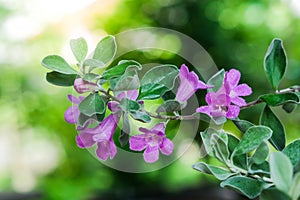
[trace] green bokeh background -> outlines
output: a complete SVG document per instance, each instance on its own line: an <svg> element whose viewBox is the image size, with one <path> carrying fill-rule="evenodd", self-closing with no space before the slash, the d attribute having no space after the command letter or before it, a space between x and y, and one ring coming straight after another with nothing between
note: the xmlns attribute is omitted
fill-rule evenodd
<svg viewBox="0 0 300 200"><path fill-rule="evenodd" d="M282 38L290 62L284 78L279 88L300 84L300 16L288 0L255 0L249 1L219 0L115 0L109 4L104 1L96 1L91 4L61 18L54 22L44 22L43 26L33 34L25 35L32 28L21 23L13 24L15 16L27 16L25 1L0 1L0 150L0 193L42 194L42 199L91 199L99 197L114 199L141 199L155 193L170 196L192 188L194 192L206 185L218 185L217 181L192 169L191 165L198 161L200 153L196 147L192 148L191 152L169 166L158 171L142 174L130 174L116 171L101 164L87 151L77 148L74 138L76 134L74 126L66 123L63 117L64 112L70 105L65 95L73 92L71 88L59 88L48 84L45 80L46 70L39 64L43 57L50 54L58 54L68 57L71 51L68 47L68 41L81 33L75 28L78 23L88 33L98 39L107 34L115 34L128 29L152 26L176 30L193 38L207 50L219 68L235 68L240 70L242 74L241 82L247 82L255 92L245 100L255 100L259 94L271 92L271 88L264 74L263 67L263 59L268 46L273 38ZM275 111L286 127L288 143L300 135L299 130L299 108L290 115L283 112L279 107ZM257 124L262 105L241 112L241 117ZM154 59L169 63L180 63L179 57L160 58L154 56ZM224 129L239 134L230 121ZM58 0L55 8L63 6L68 10L68 4L61 5ZM24 38L21 33L15 38L13 33L24 30ZM42 12L33 17L42 18ZM199 138L195 138L195 144L200 144Z"/></svg>

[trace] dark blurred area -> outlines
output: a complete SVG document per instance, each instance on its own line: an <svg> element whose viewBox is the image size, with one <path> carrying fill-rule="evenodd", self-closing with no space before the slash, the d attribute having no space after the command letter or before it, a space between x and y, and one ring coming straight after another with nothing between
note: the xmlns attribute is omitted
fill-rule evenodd
<svg viewBox="0 0 300 200"><path fill-rule="evenodd" d="M290 62L284 78L280 85L280 89L299 84L300 76L300 3L296 0L253 0L249 1L215 0L138 0L91 1L82 5L76 1L54 1L48 5L46 1L29 0L31 1L3 0L0 5L0 111L0 199L125 199L218 199L231 200L245 199L233 191L220 188L216 179L193 170L191 166L200 160L200 138L197 136L191 148L179 159L168 167L152 172L137 174L121 172L109 168L99 162L87 151L77 148L75 141L76 130L74 126L66 123L63 117L64 112L70 105L67 99L67 94L72 93L72 89L58 88L47 83L45 79L45 71L40 64L43 57L50 54L60 54L68 60L75 61L68 46L69 40L75 37L83 36L95 46L97 40L107 34L116 34L129 29L152 26L172 29L188 35L204 47L211 56L219 69L237 68L242 72L241 81L249 84L254 91L252 95L246 98L247 102L254 100L261 94L272 92L264 74L263 65L264 54L273 38L282 38ZM279 109L273 109L285 125L288 143L299 136L300 120L299 108L289 115ZM247 110L242 111L240 117L257 124L262 107L260 105ZM182 59L176 56L163 58L159 56L150 57L162 63L181 64ZM237 129L229 121L224 128L238 135ZM198 131L203 130L208 124L201 123ZM203 95L200 91L199 98L203 102ZM205 161L211 161L206 156Z"/></svg>

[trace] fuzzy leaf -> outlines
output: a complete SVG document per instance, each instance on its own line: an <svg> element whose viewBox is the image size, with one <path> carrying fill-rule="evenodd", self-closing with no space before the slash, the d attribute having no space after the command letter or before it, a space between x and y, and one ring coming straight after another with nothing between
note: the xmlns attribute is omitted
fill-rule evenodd
<svg viewBox="0 0 300 200"><path fill-rule="evenodd" d="M298 139L294 141L284 148L282 152L289 157L290 161L291 161L293 166L296 166L300 161L300 139Z"/></svg>
<svg viewBox="0 0 300 200"><path fill-rule="evenodd" d="M221 70L214 75L207 81L207 85L211 85L215 86L213 88L209 88L208 91L211 92L217 92L221 86L222 86L225 74L225 70L223 69Z"/></svg>
<svg viewBox="0 0 300 200"><path fill-rule="evenodd" d="M174 86L175 79L178 75L178 69L176 66L172 65L163 65L152 68L148 71L143 77L141 81L140 94L138 98L139 99L145 99L149 100L152 99L156 99L160 97L166 92L172 89Z"/></svg>
<svg viewBox="0 0 300 200"><path fill-rule="evenodd" d="M93 119L99 122L100 122L104 119L105 115L105 112L101 114L95 114L91 116L87 116L82 113L80 113L78 120L78 125L83 126L87 120L92 118Z"/></svg>
<svg viewBox="0 0 300 200"><path fill-rule="evenodd" d="M287 65L287 60L285 51L281 40L279 39L273 39L266 53L264 61L264 67L266 75L272 86L275 90L277 89L280 82L285 72Z"/></svg>
<svg viewBox="0 0 300 200"><path fill-rule="evenodd" d="M290 191L289 192L289 193L293 200L295 200L299 199L300 195L300 172L296 173L293 179L293 180Z"/></svg>
<svg viewBox="0 0 300 200"><path fill-rule="evenodd" d="M272 130L269 128L265 126L252 126L254 127L250 127L243 136L240 142L236 147L234 151L235 155L239 155L250 152L251 151L255 149L263 142L269 139L272 135Z"/></svg>
<svg viewBox="0 0 300 200"><path fill-rule="evenodd" d="M258 164L253 163L250 167L248 171L253 174L264 174L269 175L270 173L270 169L269 162L267 161L262 162L264 163Z"/></svg>
<svg viewBox="0 0 300 200"><path fill-rule="evenodd" d="M63 58L57 55L49 55L43 59L41 64L46 68L47 68L54 71L64 74L77 74L77 71L72 68Z"/></svg>
<svg viewBox="0 0 300 200"><path fill-rule="evenodd" d="M86 73L83 77L84 80L87 81L91 82L92 81L96 79L99 75L98 74L90 73Z"/></svg>
<svg viewBox="0 0 300 200"><path fill-rule="evenodd" d="M231 121L233 121L233 122L239 130L243 133L244 133L251 127L255 125L250 122L245 120L235 119Z"/></svg>
<svg viewBox="0 0 300 200"><path fill-rule="evenodd" d="M299 102L299 98L297 94L293 93L286 93L282 94L268 94L260 96L259 98L270 106L278 106L282 105L286 103L293 103L298 104Z"/></svg>
<svg viewBox="0 0 300 200"><path fill-rule="evenodd" d="M88 50L87 42L86 42L84 38L80 37L82 38L74 39L73 38L70 42L70 46L73 53L75 57L79 63L83 63L82 62L86 57Z"/></svg>
<svg viewBox="0 0 300 200"><path fill-rule="evenodd" d="M261 193L260 200L278 200L276 199L281 200L291 200L291 198L284 193L279 190L275 188L270 188L266 190L265 190Z"/></svg>
<svg viewBox="0 0 300 200"><path fill-rule="evenodd" d="M229 170L222 167L219 167L207 164L203 162L201 162L194 165L193 166L194 169L204 173L213 175L214 176L219 180L224 180L232 176L236 174L229 171Z"/></svg>
<svg viewBox="0 0 300 200"><path fill-rule="evenodd" d="M147 123L151 121L151 117L145 113L140 111L131 111L130 114L133 119L134 117L134 119L144 123Z"/></svg>
<svg viewBox="0 0 300 200"><path fill-rule="evenodd" d="M259 147L256 150L254 154L251 158L250 162L257 164L262 164L266 159L269 153L269 148L267 144L268 143L262 142L264 143L261 143Z"/></svg>
<svg viewBox="0 0 300 200"><path fill-rule="evenodd" d="M98 93L93 93L89 95L79 104L79 109L84 115L91 116L95 114L101 114L105 112L105 108L106 108L105 102Z"/></svg>
<svg viewBox="0 0 300 200"><path fill-rule="evenodd" d="M291 162L287 156L284 153L280 152L273 152L270 156L270 167L271 179L273 180L276 187L278 189L288 194L290 188L292 183L293 171L293 167Z"/></svg>
<svg viewBox="0 0 300 200"><path fill-rule="evenodd" d="M53 72L48 72L46 75L46 80L50 83L59 86L73 86L74 84L74 82L77 76L76 74L63 74L58 72L52 71Z"/></svg>
<svg viewBox="0 0 300 200"><path fill-rule="evenodd" d="M229 158L228 142L228 138L227 134L222 131L217 132L219 133L214 133L211 135L210 142L211 145L214 150L214 154L216 158L223 162L227 162Z"/></svg>
<svg viewBox="0 0 300 200"><path fill-rule="evenodd" d="M273 133L272 136L269 141L277 150L281 150L280 151L284 149L286 140L285 137L285 131L284 127L281 122L268 106L266 105L261 115L260 120L260 124L266 126L267 126L272 129Z"/></svg>
<svg viewBox="0 0 300 200"><path fill-rule="evenodd" d="M222 182L220 183L221 187L229 187L235 189L239 191L246 196L251 199L253 199L260 195L260 194L264 188L265 183L256 179L248 178L250 177L238 176L233 176Z"/></svg>
<svg viewBox="0 0 300 200"><path fill-rule="evenodd" d="M213 151L213 150L210 140L213 133L217 133L217 131L215 129L211 128L207 128L205 131L201 132L200 133L201 138L205 148L206 153L211 156L214 156Z"/></svg>
<svg viewBox="0 0 300 200"><path fill-rule="evenodd" d="M297 104L293 103L286 103L282 105L282 109L286 111L287 113L291 113L297 108Z"/></svg>
<svg viewBox="0 0 300 200"><path fill-rule="evenodd" d="M233 164L238 167L245 169L247 169L248 163L247 155L245 154L240 154L242 155L234 156L233 159ZM239 139L234 136L230 134L228 134L228 149L230 153L231 156L233 152L233 151L240 141Z"/></svg>
<svg viewBox="0 0 300 200"><path fill-rule="evenodd" d="M105 64L109 63L112 60L116 53L117 49L116 41L114 36L109 35L100 40L96 47L93 57L93 59L99 60Z"/></svg>
<svg viewBox="0 0 300 200"><path fill-rule="evenodd" d="M161 105L157 108L156 112L158 113L165 112L167 113L168 112L180 111L181 109L180 103L178 101L174 100L168 100L166 101Z"/></svg>
<svg viewBox="0 0 300 200"><path fill-rule="evenodd" d="M123 60L118 63L118 65L114 66L115 67L109 69L102 74L102 79L107 80L114 78L120 77L122 75L126 72L127 68L131 68L141 70L142 68L141 64L136 61L132 60Z"/></svg>
<svg viewBox="0 0 300 200"><path fill-rule="evenodd" d="M116 84L113 90L116 91L121 91L136 90L138 89L140 84L139 79L139 78L136 71L129 71L131 72L127 72L123 75L120 78Z"/></svg>
<svg viewBox="0 0 300 200"><path fill-rule="evenodd" d="M90 68L89 72L90 71L91 71L96 68L101 68L105 67L105 64L101 61L94 59L86 59L85 61L84 59L83 65L85 66L89 66Z"/></svg>
<svg viewBox="0 0 300 200"><path fill-rule="evenodd" d="M136 111L140 109L140 105L135 101L125 98L123 98L120 103L119 106L123 111L127 112Z"/></svg>

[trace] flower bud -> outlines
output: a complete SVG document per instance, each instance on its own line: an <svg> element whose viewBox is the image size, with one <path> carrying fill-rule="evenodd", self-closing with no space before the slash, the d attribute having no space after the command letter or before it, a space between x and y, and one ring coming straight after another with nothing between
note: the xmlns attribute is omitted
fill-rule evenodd
<svg viewBox="0 0 300 200"><path fill-rule="evenodd" d="M86 81L81 78L77 78L76 80L75 78L74 84L74 88L77 92L78 93L83 93L92 91L96 89L97 88L97 84L94 84L96 83Z"/></svg>

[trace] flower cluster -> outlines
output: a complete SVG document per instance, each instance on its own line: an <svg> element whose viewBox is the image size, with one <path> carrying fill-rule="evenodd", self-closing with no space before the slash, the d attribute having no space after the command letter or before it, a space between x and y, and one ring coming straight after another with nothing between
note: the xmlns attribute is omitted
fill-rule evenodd
<svg viewBox="0 0 300 200"><path fill-rule="evenodd" d="M117 152L117 148L114 142L113 137L121 117L129 113L123 110L120 104L124 99L136 101L139 95L139 90L128 90L124 91L119 91L115 93L115 98L110 100L107 104L108 109L112 113L94 127L89 127L89 125L97 121L92 119L87 120L83 127L77 125L77 129L79 133L76 137L77 145L81 148L88 148L97 144L96 154L100 159L105 160L108 158L113 159ZM246 101L240 97L252 94L251 88L245 84L238 85L240 78L240 72L234 69L225 73L223 83L217 92L208 92L206 96L206 101L209 105L200 107L195 111L205 113L212 117L216 117L223 116L229 118L236 118L240 111L240 106L246 105ZM129 142L129 148L134 151L144 151L143 156L145 161L149 163L156 162L159 157L159 151L165 155L169 155L173 152L174 146L173 142L165 135L166 122L162 122L155 125L150 129L140 127L139 129L142 133L130 137ZM186 104L187 100L199 89L211 89L215 86L206 84L199 79L195 72L189 70L187 66L183 64L180 69L178 75L180 83L176 93L175 101L181 104ZM73 104L65 113L65 120L70 123L77 124L80 113L78 106L86 97L80 96L77 98L69 94L68 98ZM86 81L81 78L77 78L74 82L74 88L76 92L80 94L93 91L99 88L96 83ZM144 101L137 101L138 104L142 105Z"/></svg>
<svg viewBox="0 0 300 200"><path fill-rule="evenodd" d="M242 84L238 85L240 78L240 72L234 69L232 69L224 74L225 75L222 86L218 90L217 92L208 92L206 96L206 101L208 105L199 107L196 111L208 114L212 117L222 117L220 116L226 117L230 119L236 118L239 114L241 106L245 106L246 104L245 100L239 96L249 96L252 92L251 88L246 84Z"/></svg>

